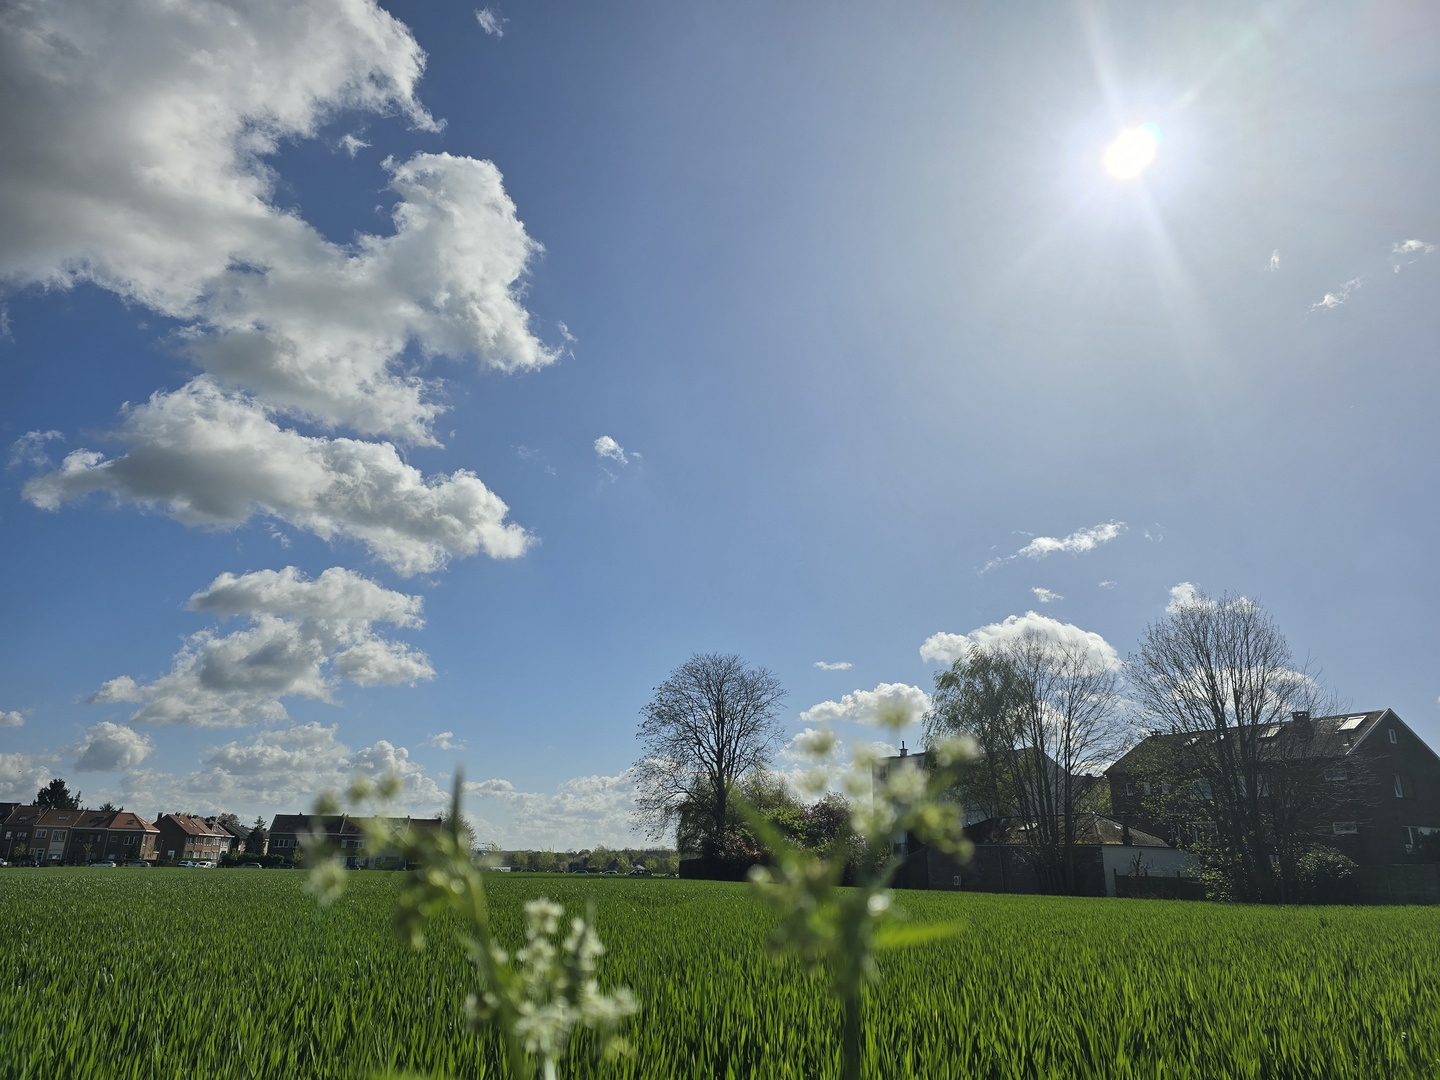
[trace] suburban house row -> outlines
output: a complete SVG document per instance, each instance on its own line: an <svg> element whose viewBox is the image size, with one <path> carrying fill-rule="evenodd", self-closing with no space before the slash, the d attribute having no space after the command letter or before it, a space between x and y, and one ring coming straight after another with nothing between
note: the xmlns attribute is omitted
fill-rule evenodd
<svg viewBox="0 0 1440 1080"><path fill-rule="evenodd" d="M1300 831L1308 844L1332 847L1356 863L1360 896L1373 901L1440 903L1440 757L1390 708L1320 717L1298 712L1255 733L1270 755L1307 780ZM1184 848L1216 824L1206 816L1214 797L1203 782L1176 785L1173 778L1192 774L1197 743L1205 733L1148 735L1099 776L1075 778L1091 786L1108 785L1109 813L1078 813L1075 852L1078 890L1091 896L1124 894L1137 877L1179 879L1172 895L1201 895L1195 860ZM897 846L907 858L896 881L903 887L1017 893L1044 891L1026 851L1027 820L962 805L963 822L975 847L973 857L964 863L917 842L913 836L897 837ZM877 777L894 768L924 767L925 754L903 752L878 764Z"/></svg>
<svg viewBox="0 0 1440 1080"><path fill-rule="evenodd" d="M226 855L239 856L251 829L212 817L177 814L162 814L153 822L126 810L59 809L0 802L0 859L19 865L86 865L110 861L118 863L196 862L217 863ZM365 819L341 815L313 819L309 815L276 814L261 854L277 855L289 863L314 831L323 834L329 844L354 868L388 867L397 861L385 854L364 851ZM439 828L440 818L402 818L395 821L420 828Z"/></svg>

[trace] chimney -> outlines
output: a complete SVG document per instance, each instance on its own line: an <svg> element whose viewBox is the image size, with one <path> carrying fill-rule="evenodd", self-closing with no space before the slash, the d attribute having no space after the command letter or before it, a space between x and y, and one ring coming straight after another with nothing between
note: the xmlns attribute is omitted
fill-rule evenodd
<svg viewBox="0 0 1440 1080"><path fill-rule="evenodd" d="M1311 719L1309 711L1300 710L1292 712L1292 720L1299 722L1308 723Z"/></svg>
<svg viewBox="0 0 1440 1080"><path fill-rule="evenodd" d="M899 753L899 757L903 758L907 757L909 752L905 746L903 739L902 744Z"/></svg>

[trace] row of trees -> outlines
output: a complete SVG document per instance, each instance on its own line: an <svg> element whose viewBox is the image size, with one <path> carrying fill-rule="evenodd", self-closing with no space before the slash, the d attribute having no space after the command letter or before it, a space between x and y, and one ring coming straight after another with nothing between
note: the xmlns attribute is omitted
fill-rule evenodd
<svg viewBox="0 0 1440 1080"><path fill-rule="evenodd" d="M1311 750L1296 739L1265 737L1295 713L1334 713L1343 705L1323 690L1314 672L1296 662L1280 629L1262 607L1243 596L1195 593L1149 627L1126 664L1091 634L1057 634L1034 626L1002 640L975 645L936 676L931 710L924 717L927 748L960 735L972 740L978 755L959 769L950 795L973 818L1020 818L1032 862L1045 886L1056 893L1075 890L1078 829L1086 812L1110 810L1108 787L1098 774L1147 734L1173 735L1185 751L1153 761L1153 810L1172 819L1195 818L1197 799L1214 830L1191 831L1184 841L1201 855L1218 891L1243 900L1278 900L1295 891L1316 838L1311 831L1324 790ZM656 837L677 830L681 850L720 860L756 856L758 847L736 807L736 796L800 842L828 843L844 828L841 804L803 806L766 771L784 734L778 717L786 694L773 672L748 666L736 655L696 655L671 673L642 711L637 820Z"/></svg>
<svg viewBox="0 0 1440 1080"><path fill-rule="evenodd" d="M613 871L625 875L638 867L658 875L672 875L678 872L678 855L671 849L609 849L602 847L566 852L543 850L519 850L498 852L501 863L517 870L541 872L600 872Z"/></svg>

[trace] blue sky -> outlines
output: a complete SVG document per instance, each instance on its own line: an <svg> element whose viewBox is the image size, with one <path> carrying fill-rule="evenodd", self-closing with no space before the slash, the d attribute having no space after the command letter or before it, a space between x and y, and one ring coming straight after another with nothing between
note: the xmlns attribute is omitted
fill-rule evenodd
<svg viewBox="0 0 1440 1080"><path fill-rule="evenodd" d="M692 651L733 651L775 670L789 690L788 731L828 717L859 740L876 699L921 700L951 638L1030 613L1101 637L1121 660L1182 583L1258 597L1329 685L1359 708L1391 707L1440 747L1434 651L1436 431L1440 16L1428 4L952 5L537 3L473 6L349 2L102 5L70 0L0 16L7 115L0 122L0 433L11 463L0 478L0 797L27 798L50 774L137 810L295 811L354 771L400 770L411 807L430 810L462 762L483 834L505 845L624 841L638 708ZM1154 163L1134 181L1108 176L1102 154L1119 132L1147 122L1160 134Z"/></svg>

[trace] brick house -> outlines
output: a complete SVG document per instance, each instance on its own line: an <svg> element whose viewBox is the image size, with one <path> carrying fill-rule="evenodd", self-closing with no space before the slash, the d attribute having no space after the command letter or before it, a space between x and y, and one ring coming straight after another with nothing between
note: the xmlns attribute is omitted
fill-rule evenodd
<svg viewBox="0 0 1440 1080"><path fill-rule="evenodd" d="M74 864L86 864L110 860L118 863L153 860L159 835L156 827L138 815L122 809L118 811L79 810L79 819L72 830L65 861Z"/></svg>
<svg viewBox="0 0 1440 1080"><path fill-rule="evenodd" d="M250 830L243 826L235 825L222 821L218 817L213 816L204 818L206 824L212 828L221 832L228 838L228 842L224 845L222 853L235 856L241 853L244 842Z"/></svg>
<svg viewBox="0 0 1440 1080"><path fill-rule="evenodd" d="M37 861L31 846L34 841L34 830L39 820L46 813L46 808L32 805L18 805L11 810L0 827L0 858L16 863Z"/></svg>
<svg viewBox="0 0 1440 1080"><path fill-rule="evenodd" d="M36 819L32 833L31 845L32 861L56 866L66 861L73 834L87 812L74 809L47 809Z"/></svg>
<svg viewBox="0 0 1440 1080"><path fill-rule="evenodd" d="M1300 830L1305 843L1334 847L1365 869L1435 862L1440 853L1440 758L1393 710L1383 709L1314 718L1301 712L1258 733L1256 744L1309 782ZM1148 736L1107 771L1114 816L1175 843L1207 824L1208 781L1190 779L1193 763L1186 749L1203 735L1165 734Z"/></svg>
<svg viewBox="0 0 1440 1080"><path fill-rule="evenodd" d="M223 853L228 851L234 837L222 828L208 824L205 820L197 816L178 814L165 814L156 821L159 832L159 856L166 861L206 861L218 863Z"/></svg>
<svg viewBox="0 0 1440 1080"><path fill-rule="evenodd" d="M352 868L392 868L399 865L399 859L391 853L367 851L365 844L365 827L373 818L334 815L312 818L308 815L276 815L270 828L269 851L292 861L296 849L303 848L312 830L324 836L327 844ZM438 829L443 821L439 818L404 818L391 819L395 825L423 829Z"/></svg>

